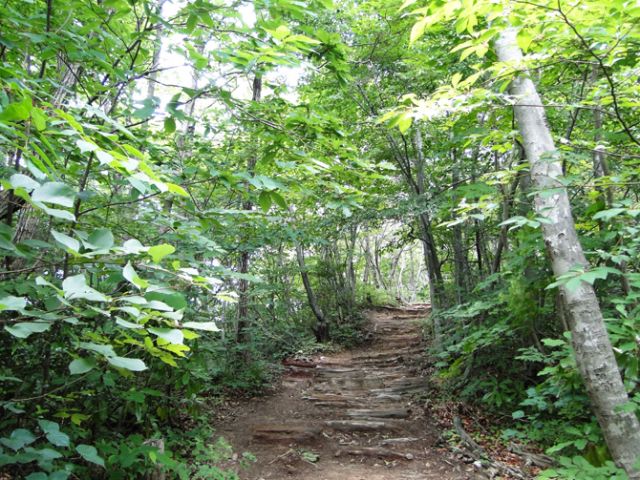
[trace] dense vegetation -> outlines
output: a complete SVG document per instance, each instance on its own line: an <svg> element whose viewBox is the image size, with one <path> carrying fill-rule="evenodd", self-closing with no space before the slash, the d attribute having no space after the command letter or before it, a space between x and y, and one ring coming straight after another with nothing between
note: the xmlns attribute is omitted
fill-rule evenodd
<svg viewBox="0 0 640 480"><path fill-rule="evenodd" d="M535 442L562 461L543 478L638 478L638 470L619 438L638 439L640 283L639 206L640 106L640 6L626 0L507 1L283 0L7 0L0 3L0 317L1 381L0 469L29 480L79 478L139 478L159 467L175 478L235 478L214 465L230 452L223 441L213 442L208 418L220 397L258 391L269 382L278 358L296 351L314 351L316 340L346 345L360 342L361 309L370 304L427 301L434 307L428 326L443 392L480 405L499 419L503 441ZM541 104L523 104L524 90L541 95Z"/></svg>

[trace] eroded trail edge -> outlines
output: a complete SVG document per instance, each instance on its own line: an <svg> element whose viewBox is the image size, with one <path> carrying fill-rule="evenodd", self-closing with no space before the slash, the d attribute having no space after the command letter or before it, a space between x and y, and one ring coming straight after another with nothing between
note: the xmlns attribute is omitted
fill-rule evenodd
<svg viewBox="0 0 640 480"><path fill-rule="evenodd" d="M477 479L472 467L456 461L446 449L437 446L440 433L416 396L428 394L428 380L420 374L420 360L425 350L419 321L429 314L428 306L421 305L400 309L378 309L367 313L368 325L373 337L368 347L346 352L289 362L278 393L265 399L256 399L240 407L232 417L217 427L218 433L228 439L236 451L251 451L258 460L250 469L239 472L241 477L248 480L289 478L322 480L433 479Z"/></svg>

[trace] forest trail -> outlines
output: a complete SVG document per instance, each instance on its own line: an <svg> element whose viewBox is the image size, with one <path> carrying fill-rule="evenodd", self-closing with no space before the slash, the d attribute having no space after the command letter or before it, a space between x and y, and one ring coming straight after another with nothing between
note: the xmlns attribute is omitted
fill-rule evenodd
<svg viewBox="0 0 640 480"><path fill-rule="evenodd" d="M216 433L226 438L237 452L248 451L257 456L257 462L239 474L242 480L292 479L303 480L419 480L423 479L456 480L487 478L475 473L472 466L460 463L444 448L437 446L440 433L434 420L424 410L422 401L416 401L416 394L428 392L427 378L420 375L419 359L425 350L419 320L429 314L426 305L399 309L378 309L367 313L372 340L366 347L336 354L289 361L278 391L268 398L255 399L241 405L221 424L216 426Z"/></svg>

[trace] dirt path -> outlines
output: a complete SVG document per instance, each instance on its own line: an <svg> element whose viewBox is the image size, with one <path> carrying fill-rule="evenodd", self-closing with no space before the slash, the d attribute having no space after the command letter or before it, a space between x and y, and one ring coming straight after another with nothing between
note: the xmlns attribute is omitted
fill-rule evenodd
<svg viewBox="0 0 640 480"><path fill-rule="evenodd" d="M454 460L447 450L436 446L440 433L415 397L417 393L425 394L427 387L426 379L419 375L418 360L424 350L419 322L428 312L423 306L398 310L376 310L367 314L374 341L365 348L291 363L276 394L266 398L256 399L240 406L233 417L216 426L217 433L227 439L237 452L248 451L257 456L257 462L239 474L243 480L291 479L304 480L420 480L424 479L455 480L483 478L473 473L473 467Z"/></svg>

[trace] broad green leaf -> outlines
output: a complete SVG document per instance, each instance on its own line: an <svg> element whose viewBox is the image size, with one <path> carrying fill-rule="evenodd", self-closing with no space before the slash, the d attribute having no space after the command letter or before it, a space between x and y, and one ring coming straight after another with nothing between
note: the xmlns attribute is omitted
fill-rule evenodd
<svg viewBox="0 0 640 480"><path fill-rule="evenodd" d="M167 244L160 244L162 245L157 245L149 248L148 253L151 257L154 263L160 263L164 257L171 254L175 252L175 248L171 245Z"/></svg>
<svg viewBox="0 0 640 480"><path fill-rule="evenodd" d="M125 241L122 247L124 253L131 254L138 254L147 251L148 247L143 246L137 239L132 239Z"/></svg>
<svg viewBox="0 0 640 480"><path fill-rule="evenodd" d="M23 121L29 119L32 108L32 102L31 98L25 96L21 101L8 104L0 113L0 121L18 122Z"/></svg>
<svg viewBox="0 0 640 480"><path fill-rule="evenodd" d="M146 365L142 360L138 359L115 356L113 357L108 357L107 360L113 367L125 369L131 371L143 371L147 369Z"/></svg>
<svg viewBox="0 0 640 480"><path fill-rule="evenodd" d="M142 325L132 322L125 320L119 317L116 317L116 324L117 324L125 328L136 329L142 329L144 325Z"/></svg>
<svg viewBox="0 0 640 480"><path fill-rule="evenodd" d="M69 277L63 281L62 285L65 298L69 300L78 299L84 299L89 301L106 302L109 300L105 295L87 285L85 276L82 274L70 277Z"/></svg>
<svg viewBox="0 0 640 480"><path fill-rule="evenodd" d="M21 311L26 308L27 300L25 297L6 296L4 297L0 297L0 311L8 310L11 311Z"/></svg>
<svg viewBox="0 0 640 480"><path fill-rule="evenodd" d="M34 205L41 209L46 213L51 216L65 220L72 221L72 222L76 220L75 216L70 212L63 210L46 207L43 203L39 202L34 202Z"/></svg>
<svg viewBox="0 0 640 480"><path fill-rule="evenodd" d="M58 243L70 250L77 253L79 252L81 246L79 241L63 233L56 231L52 229L51 234Z"/></svg>
<svg viewBox="0 0 640 480"><path fill-rule="evenodd" d="M139 289L143 289L148 287L149 283L145 280L138 276L137 272L134 269L129 261L125 266L122 271L124 278L135 286Z"/></svg>
<svg viewBox="0 0 640 480"><path fill-rule="evenodd" d="M13 450L16 451L36 441L36 436L28 430L20 428L12 431L12 432L9 438L0 438L0 443Z"/></svg>
<svg viewBox="0 0 640 480"><path fill-rule="evenodd" d="M48 474L43 472L34 472L25 477L25 480L47 480L50 478Z"/></svg>
<svg viewBox="0 0 640 480"><path fill-rule="evenodd" d="M45 433L47 440L54 445L60 447L68 447L70 442L69 436L60 431L59 425L55 422L44 420L38 420L38 423L43 432Z"/></svg>
<svg viewBox="0 0 640 480"><path fill-rule="evenodd" d="M272 200L282 209L286 211L288 207L286 202L284 198L278 193L273 191L269 193L271 194Z"/></svg>
<svg viewBox="0 0 640 480"><path fill-rule="evenodd" d="M185 197L189 196L188 192L182 187L179 185L172 183L166 182L166 186L167 186L169 192Z"/></svg>
<svg viewBox="0 0 640 480"><path fill-rule="evenodd" d="M15 174L10 177L9 182L13 188L23 188L28 191L32 191L40 186L40 184L32 178L22 174Z"/></svg>
<svg viewBox="0 0 640 480"><path fill-rule="evenodd" d="M97 366L97 364L95 360L91 358L81 358L73 360L68 367L71 375L75 375L87 373Z"/></svg>
<svg viewBox="0 0 640 480"><path fill-rule="evenodd" d="M47 118L43 111L37 108L33 108L31 112L31 119L33 124L36 128L36 130L41 131L45 130L47 125Z"/></svg>
<svg viewBox="0 0 640 480"><path fill-rule="evenodd" d="M411 45L417 41L424 33L428 22L428 18L424 17L414 24L412 28L410 33L409 44Z"/></svg>
<svg viewBox="0 0 640 480"><path fill-rule="evenodd" d="M79 348L90 350L100 354L106 357L112 357L116 356L115 352L111 345L98 344L90 342L80 342L78 345Z"/></svg>
<svg viewBox="0 0 640 480"><path fill-rule="evenodd" d="M80 454L83 459L87 461L98 465L104 467L104 460L99 456L97 451L95 447L85 444L81 444L76 447L76 451Z"/></svg>
<svg viewBox="0 0 640 480"><path fill-rule="evenodd" d="M262 192L261 192L258 199L258 203L263 211L266 213L271 208L272 202L272 198L269 191L264 191Z"/></svg>
<svg viewBox="0 0 640 480"><path fill-rule="evenodd" d="M184 340L184 336L180 329L160 328L151 327L146 329L151 333L168 342L172 344L183 344Z"/></svg>
<svg viewBox="0 0 640 480"><path fill-rule="evenodd" d="M31 197L33 201L39 202L50 203L67 207L72 207L74 203L75 193L68 185L60 182L47 182L34 190Z"/></svg>
<svg viewBox="0 0 640 480"><path fill-rule="evenodd" d="M215 322L197 322L189 321L191 322L186 322L181 325L185 328L214 332L220 331Z"/></svg>
<svg viewBox="0 0 640 480"><path fill-rule="evenodd" d="M181 310L187 308L188 304L186 299L183 294L170 290L165 289L161 290L155 290L150 292L146 292L144 297L148 300L156 300L161 302L171 307L176 310Z"/></svg>
<svg viewBox="0 0 640 480"><path fill-rule="evenodd" d="M93 152L99 149L98 145L92 142L89 142L85 140L80 139L76 141L76 144L80 150L81 153L89 152Z"/></svg>
<svg viewBox="0 0 640 480"><path fill-rule="evenodd" d="M18 338L28 338L31 334L36 333L41 333L49 330L52 324L51 322L22 322L9 325L5 325L4 329L5 328L9 333Z"/></svg>
<svg viewBox="0 0 640 480"><path fill-rule="evenodd" d="M174 118L169 116L165 118L164 123L164 129L166 134L170 134L176 131L176 122Z"/></svg>
<svg viewBox="0 0 640 480"><path fill-rule="evenodd" d="M615 217L625 213L630 209L624 208L611 208L613 209L602 210L593 215L593 220L599 220L608 221Z"/></svg>
<svg viewBox="0 0 640 480"><path fill-rule="evenodd" d="M85 246L93 250L107 250L111 248L114 244L114 238L111 230L104 228L99 229L91 233L86 242L84 242Z"/></svg>

